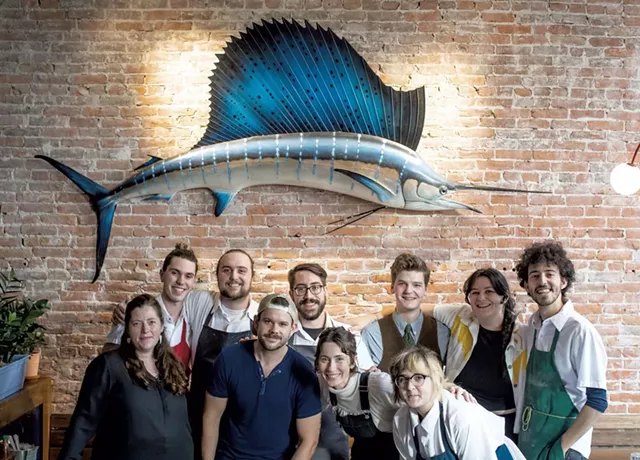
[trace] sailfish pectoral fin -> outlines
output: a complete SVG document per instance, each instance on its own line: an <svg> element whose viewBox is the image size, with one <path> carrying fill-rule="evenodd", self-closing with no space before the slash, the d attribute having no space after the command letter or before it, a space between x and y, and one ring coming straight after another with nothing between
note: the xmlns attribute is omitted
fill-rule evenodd
<svg viewBox="0 0 640 460"><path fill-rule="evenodd" d="M214 212L215 217L219 217L225 210L234 198L238 192L233 192L221 191L210 189L214 195L216 199L216 204Z"/></svg>
<svg viewBox="0 0 640 460"><path fill-rule="evenodd" d="M335 169L335 171L345 175L361 184L369 189L377 195L378 199L382 202L386 202L391 200L394 196L393 192L383 185L375 180L368 177L352 171L341 169Z"/></svg>

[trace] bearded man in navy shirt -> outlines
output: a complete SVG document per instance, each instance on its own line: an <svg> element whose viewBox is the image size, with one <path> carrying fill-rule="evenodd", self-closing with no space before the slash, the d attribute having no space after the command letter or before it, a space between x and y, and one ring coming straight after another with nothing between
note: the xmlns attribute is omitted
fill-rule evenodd
<svg viewBox="0 0 640 460"><path fill-rule="evenodd" d="M219 356L212 373L211 382L207 389L203 424L202 451L204 460L234 460L309 460L316 448L320 427L321 406L318 379L310 363L300 354L288 347L287 343L297 324L297 311L295 305L287 295L271 294L261 301L252 326L258 340L250 340L225 348Z"/></svg>

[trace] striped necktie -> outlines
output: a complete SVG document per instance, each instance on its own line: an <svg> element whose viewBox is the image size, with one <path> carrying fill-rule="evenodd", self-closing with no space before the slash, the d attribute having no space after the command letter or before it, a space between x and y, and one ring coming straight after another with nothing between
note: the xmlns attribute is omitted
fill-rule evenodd
<svg viewBox="0 0 640 460"><path fill-rule="evenodd" d="M406 346L412 346L416 344L416 342L413 335L412 329L410 324L406 324L404 331L403 338L403 340Z"/></svg>

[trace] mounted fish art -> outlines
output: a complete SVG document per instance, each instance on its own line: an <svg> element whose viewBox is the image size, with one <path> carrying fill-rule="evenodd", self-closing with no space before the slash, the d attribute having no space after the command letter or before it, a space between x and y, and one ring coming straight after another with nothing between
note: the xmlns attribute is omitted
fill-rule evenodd
<svg viewBox="0 0 640 460"><path fill-rule="evenodd" d="M464 209L480 212L467 205L444 198L455 190L473 190L527 192L522 190L455 184L433 171L415 152L421 137L425 115L425 88L402 92L385 85L347 41L338 37L331 31L305 23L272 21L256 24L227 45L211 78L211 109L209 122L203 137L190 151L169 159L153 157L138 169L135 174L110 191L54 159L38 155L65 175L87 194L98 219L95 282L100 273L108 245L114 214L118 204L129 199L169 200L178 192L188 189L210 188L216 198L215 215L220 216L239 191L250 186L276 184L308 187L350 195L376 204L374 209L342 220L351 223L385 207L422 211Z"/></svg>

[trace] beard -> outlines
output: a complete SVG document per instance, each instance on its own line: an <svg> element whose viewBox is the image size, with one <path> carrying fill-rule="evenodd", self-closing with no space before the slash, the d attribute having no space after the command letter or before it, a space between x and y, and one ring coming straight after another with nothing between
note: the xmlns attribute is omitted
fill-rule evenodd
<svg viewBox="0 0 640 460"><path fill-rule="evenodd" d="M296 306L299 316L308 321L312 321L320 317L324 311L326 304L326 300L307 299L302 301L298 304ZM314 305L314 303L317 307L314 311L305 310L305 307L309 305Z"/></svg>
<svg viewBox="0 0 640 460"><path fill-rule="evenodd" d="M537 303L539 307L546 307L553 304L561 295L561 291L550 287L548 292L543 293L539 293L535 291L529 293L530 297Z"/></svg>
<svg viewBox="0 0 640 460"><path fill-rule="evenodd" d="M266 334L264 335L259 335L257 339L263 349L270 351L275 351L287 345L289 339L285 339L282 335L276 335ZM278 340L276 342L272 341L267 342L268 337L269 338Z"/></svg>
<svg viewBox="0 0 640 460"><path fill-rule="evenodd" d="M221 296L228 299L233 300L238 300L247 297L249 294L250 286L246 287L245 285L236 285L232 287L225 285L220 290Z"/></svg>

